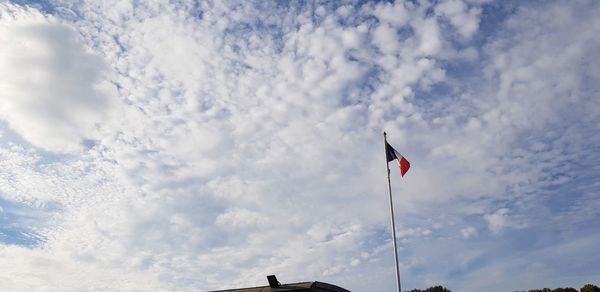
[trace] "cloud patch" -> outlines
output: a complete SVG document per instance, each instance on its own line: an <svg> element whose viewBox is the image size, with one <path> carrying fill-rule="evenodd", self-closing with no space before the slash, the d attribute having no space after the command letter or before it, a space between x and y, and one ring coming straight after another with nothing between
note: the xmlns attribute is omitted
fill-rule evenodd
<svg viewBox="0 0 600 292"><path fill-rule="evenodd" d="M0 3L0 84L0 118L7 122L11 128L35 146L54 152L68 152L80 149L82 140L98 138L97 128L107 117L106 113L111 106L109 96L114 93L111 86L101 78L106 66L102 58L86 49L75 31L52 17L45 16L36 10L6 3Z"/></svg>

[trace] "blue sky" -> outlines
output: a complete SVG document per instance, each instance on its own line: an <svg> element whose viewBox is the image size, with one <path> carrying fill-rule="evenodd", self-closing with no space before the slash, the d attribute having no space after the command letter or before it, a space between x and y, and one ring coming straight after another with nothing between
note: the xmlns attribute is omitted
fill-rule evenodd
<svg viewBox="0 0 600 292"><path fill-rule="evenodd" d="M599 99L600 5L595 1L504 1L470 0L424 1L307 1L295 2L241 1L49 1L0 1L0 271L0 283L6 290L194 291L265 285L265 275L277 274L281 282L326 281L356 291L394 291L395 283L385 176L382 132L387 130L389 142L412 162L411 171L403 178L391 168L403 289L443 285L455 291L510 291L546 287L580 287L598 280L600 235L600 103Z"/></svg>

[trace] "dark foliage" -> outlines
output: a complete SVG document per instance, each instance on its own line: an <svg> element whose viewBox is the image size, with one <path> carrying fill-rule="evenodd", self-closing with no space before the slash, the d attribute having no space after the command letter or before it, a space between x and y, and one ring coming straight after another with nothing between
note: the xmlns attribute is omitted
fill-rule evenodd
<svg viewBox="0 0 600 292"><path fill-rule="evenodd" d="M568 287L564 288L560 288L552 289L547 288L537 289L532 289L528 290L527 292L579 292L578 290L574 288ZM600 292L600 288L592 284L586 284L585 286L580 289L580 292ZM526 292L526 291L521 291L522 292ZM515 291L515 292L519 292L519 291Z"/></svg>
<svg viewBox="0 0 600 292"><path fill-rule="evenodd" d="M433 286L435 287L430 287L424 290L419 289L415 289L409 291L411 292L450 292L452 291L442 286Z"/></svg>
<svg viewBox="0 0 600 292"><path fill-rule="evenodd" d="M592 284L587 284L578 291L577 289L570 287L552 289L548 288L536 289L531 289L527 291L527 292L600 292L600 287ZM418 289L413 289L408 292L450 292L452 291L442 286L433 286L435 287L430 287L424 290ZM514 291L517 292L526 292L526 291Z"/></svg>
<svg viewBox="0 0 600 292"><path fill-rule="evenodd" d="M600 292L600 287L597 286L592 284L587 284L581 288L580 291L583 292Z"/></svg>
<svg viewBox="0 0 600 292"><path fill-rule="evenodd" d="M578 290L570 287L566 287L568 288L557 288L552 291L553 292L579 292Z"/></svg>

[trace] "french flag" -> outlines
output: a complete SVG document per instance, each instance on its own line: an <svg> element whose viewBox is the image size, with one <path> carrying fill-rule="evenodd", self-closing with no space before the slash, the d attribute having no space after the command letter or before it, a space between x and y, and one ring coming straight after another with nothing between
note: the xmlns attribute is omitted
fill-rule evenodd
<svg viewBox="0 0 600 292"><path fill-rule="evenodd" d="M386 141L386 158L388 163L393 160L397 160L399 165L400 171L402 177L406 174L410 167L410 162L406 159L388 143Z"/></svg>

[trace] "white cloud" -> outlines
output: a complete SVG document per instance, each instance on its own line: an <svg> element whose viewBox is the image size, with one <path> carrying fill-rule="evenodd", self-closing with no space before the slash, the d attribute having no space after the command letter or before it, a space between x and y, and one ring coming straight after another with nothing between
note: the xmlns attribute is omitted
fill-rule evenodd
<svg viewBox="0 0 600 292"><path fill-rule="evenodd" d="M35 10L4 3L0 5L0 40L3 44L0 49L0 116L4 120L17 132L34 145L48 150L62 152L80 149L82 140L86 138L91 139L97 138L97 127L107 118L106 111L111 106L110 101L105 95L111 93L109 84L102 81L101 73L105 66L101 58L86 51L80 43L74 30L52 18L44 16Z"/></svg>
<svg viewBox="0 0 600 292"><path fill-rule="evenodd" d="M386 24L382 24L377 27L374 32L374 41L378 46L384 53L395 53L398 49L399 43L396 29Z"/></svg>
<svg viewBox="0 0 600 292"><path fill-rule="evenodd" d="M478 7L473 7L469 8L467 4L460 0L449 0L441 3L435 7L436 13L447 18L452 25L463 38L470 38L478 30L479 20L479 16L482 10Z"/></svg>
<svg viewBox="0 0 600 292"><path fill-rule="evenodd" d="M237 228L246 228L255 226L259 226L267 223L267 219L259 213L248 210L242 209L233 209L221 214L216 218L215 222L217 225L230 226Z"/></svg>
<svg viewBox="0 0 600 292"><path fill-rule="evenodd" d="M410 11L404 6L408 4L403 1L399 1L394 3L381 3L377 4L374 10L374 15L381 21L383 21L392 25L396 28L400 28L407 24L410 18Z"/></svg>
<svg viewBox="0 0 600 292"><path fill-rule="evenodd" d="M440 34L438 22L436 18L431 17L424 19L418 19L413 22L413 28L415 31L419 41L418 53L427 56L434 55L440 52L442 48L443 42L442 38Z"/></svg>
<svg viewBox="0 0 600 292"><path fill-rule="evenodd" d="M477 235L477 229L476 229L473 227L468 227L460 230L461 233L464 238L467 239L471 238Z"/></svg>
<svg viewBox="0 0 600 292"><path fill-rule="evenodd" d="M510 217L509 209L505 208L500 208L496 212L484 215L484 219L488 222L488 227L494 234L498 234L500 232L504 229L509 228L522 228L527 227L522 223L517 222L514 218Z"/></svg>

